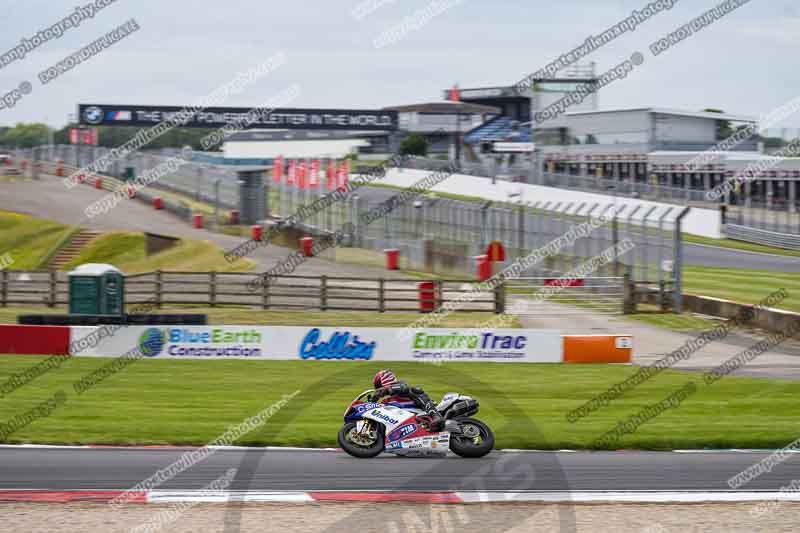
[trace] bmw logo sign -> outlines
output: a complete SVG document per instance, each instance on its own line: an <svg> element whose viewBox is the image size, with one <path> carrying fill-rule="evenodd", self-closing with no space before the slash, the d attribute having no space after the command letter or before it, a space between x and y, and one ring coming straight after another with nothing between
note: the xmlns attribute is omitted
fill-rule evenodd
<svg viewBox="0 0 800 533"><path fill-rule="evenodd" d="M90 106L84 110L83 114L85 121L91 124L100 124L103 120L103 110L96 106Z"/></svg>

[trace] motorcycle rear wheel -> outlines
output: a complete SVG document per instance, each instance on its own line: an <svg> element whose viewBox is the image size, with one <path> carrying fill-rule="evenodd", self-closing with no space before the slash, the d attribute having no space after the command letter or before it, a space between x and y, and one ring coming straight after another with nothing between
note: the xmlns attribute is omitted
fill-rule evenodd
<svg viewBox="0 0 800 533"><path fill-rule="evenodd" d="M384 426L377 424L376 435L374 442L367 446L353 442L349 439L351 432L355 431L356 426L356 422L348 422L343 425L338 434L338 441L341 448L350 455L359 458L373 458L383 452L385 447Z"/></svg>
<svg viewBox="0 0 800 533"><path fill-rule="evenodd" d="M459 418L457 420L461 425L467 435L452 433L450 440L450 450L461 457L470 458L479 458L488 454L494 448L495 438L493 432L486 424L476 419L470 418ZM477 434L474 436L469 436L473 433Z"/></svg>

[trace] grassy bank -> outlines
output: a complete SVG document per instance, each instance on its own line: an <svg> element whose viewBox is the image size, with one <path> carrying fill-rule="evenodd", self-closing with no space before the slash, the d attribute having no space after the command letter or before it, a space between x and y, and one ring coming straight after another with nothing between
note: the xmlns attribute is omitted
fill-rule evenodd
<svg viewBox="0 0 800 533"><path fill-rule="evenodd" d="M205 272L210 271L227 272L252 270L256 265L252 260L244 258L233 263L226 261L222 249L208 241L181 239L175 247L150 256L146 255L145 235L141 233L117 231L106 234L89 244L76 259L64 267L68 270L85 263L107 263L115 265L127 274L131 274L161 270Z"/></svg>
<svg viewBox="0 0 800 533"><path fill-rule="evenodd" d="M6 268L21 270L31 270L39 268L41 263L51 250L71 228L65 225L54 222L33 217L23 214L0 210L0 256L9 253L14 262Z"/></svg>
<svg viewBox="0 0 800 533"><path fill-rule="evenodd" d="M224 259L224 250L208 241L183 239L173 248L150 256L146 255L145 234L134 232L116 231L105 234L89 243L75 259L64 266L61 270L71 270L78 265L86 263L110 263L130 274L159 270L188 271L249 271L255 267L256 263L247 258L231 263ZM14 212L0 211L0 256L8 253L14 262L6 268L17 270L35 270L44 268L44 264L62 240L78 228Z"/></svg>
<svg viewBox="0 0 800 533"><path fill-rule="evenodd" d="M289 404L263 425L237 442L244 445L291 445L334 446L343 410L356 394L369 387L373 373L386 364L377 362L349 363L294 361L206 361L140 360L80 395L74 392L71 384L107 363L109 359L75 358L6 396L0 404L0 420L5 422L32 408L59 390L66 391L67 401L46 418L39 419L9 436L6 442L138 444L204 444L288 394L301 391ZM591 447L594 440L640 410L667 397L690 380L697 382L698 392L676 407L641 425L635 433L625 435L613 448L667 449L678 448L780 448L795 439L800 431L800 418L794 414L800 383L748 378L726 378L708 388L696 374L667 371L578 422L568 423L564 414L636 371L633 367L604 365L573 366L482 363L449 363L441 365L396 362L390 366L403 379L425 388L437 401L444 392L457 391L473 395L481 401L480 417L496 429L498 447L549 449ZM8 356L0 358L0 382L43 359L31 356Z"/></svg>

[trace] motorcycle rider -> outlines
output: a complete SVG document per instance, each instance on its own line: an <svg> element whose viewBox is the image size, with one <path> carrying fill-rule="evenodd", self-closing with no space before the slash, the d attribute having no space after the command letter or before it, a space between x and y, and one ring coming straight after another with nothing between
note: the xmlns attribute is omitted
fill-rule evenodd
<svg viewBox="0 0 800 533"><path fill-rule="evenodd" d="M418 416L418 420L428 427L429 431L434 432L442 431L446 422L438 411L435 404L421 388L409 386L406 382L398 380L391 370L386 369L374 374L373 385L375 389L370 401L377 401L386 396L390 396L388 402L401 404L406 403L426 411L427 415Z"/></svg>

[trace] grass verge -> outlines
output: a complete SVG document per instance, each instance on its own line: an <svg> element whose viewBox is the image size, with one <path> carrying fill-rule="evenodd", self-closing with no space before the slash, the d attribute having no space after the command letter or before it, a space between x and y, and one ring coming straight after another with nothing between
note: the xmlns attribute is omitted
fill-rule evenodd
<svg viewBox="0 0 800 533"><path fill-rule="evenodd" d="M386 364L377 362L347 363L296 361L206 361L140 360L80 395L74 392L71 384L110 361L106 358L74 358L7 396L0 403L0 420L6 421L31 409L60 389L66 392L68 400L48 417L37 420L9 436L5 442L203 445L224 432L228 427L258 413L285 394L301 391L288 405L256 430L239 440L241 445L335 446L343 410L352 398L370 385L372 374ZM564 414L636 371L634 367L607 365L548 365L485 363L450 363L439 365L416 363L393 363L392 368L402 379L425 388L435 400L451 390L473 395L482 403L478 417L496 429L498 448L591 449L594 441L621 421L672 394L689 380L697 382L697 393L621 438L611 448L665 449L684 448L778 448L794 440L800 431L800 418L794 414L800 383L775 380L727 377L710 387L702 384L699 375L667 370L604 408L575 423L568 423ZM40 356L7 356L0 358L0 381L41 361Z"/></svg>
<svg viewBox="0 0 800 533"><path fill-rule="evenodd" d="M800 273L783 273L760 270L738 269L707 267L685 266L683 284L685 293L695 294L726 299L742 303L755 304L776 290L784 288L788 291L788 297L775 307L800 313Z"/></svg>
<svg viewBox="0 0 800 533"><path fill-rule="evenodd" d="M638 312L634 314L624 315L624 319L642 322L655 326L679 332L698 332L710 330L716 327L723 319L716 320L690 313L686 313L679 315L672 313L662 313L656 305L639 304L637 307Z"/></svg>
<svg viewBox="0 0 800 533"><path fill-rule="evenodd" d="M306 311L262 310L245 307L219 307L182 306L155 310L158 314L177 314L186 313L189 308L192 313L208 314L209 325L253 325L294 326L354 326L385 327L404 327L423 316L419 313L405 312L391 312L383 313L364 311ZM444 315L433 327L452 328L462 328L477 327L495 317L493 313L473 312L457 312ZM65 309L54 309L43 307L0 307L0 323L16 323L18 314L65 314ZM518 328L522 325L516 320L507 327Z"/></svg>
<svg viewBox="0 0 800 533"><path fill-rule="evenodd" d="M778 255L800 257L800 251L796 251L751 243L729 239L716 239L686 234L684 234L684 242L692 244L699 244L736 250L756 252Z"/></svg>

